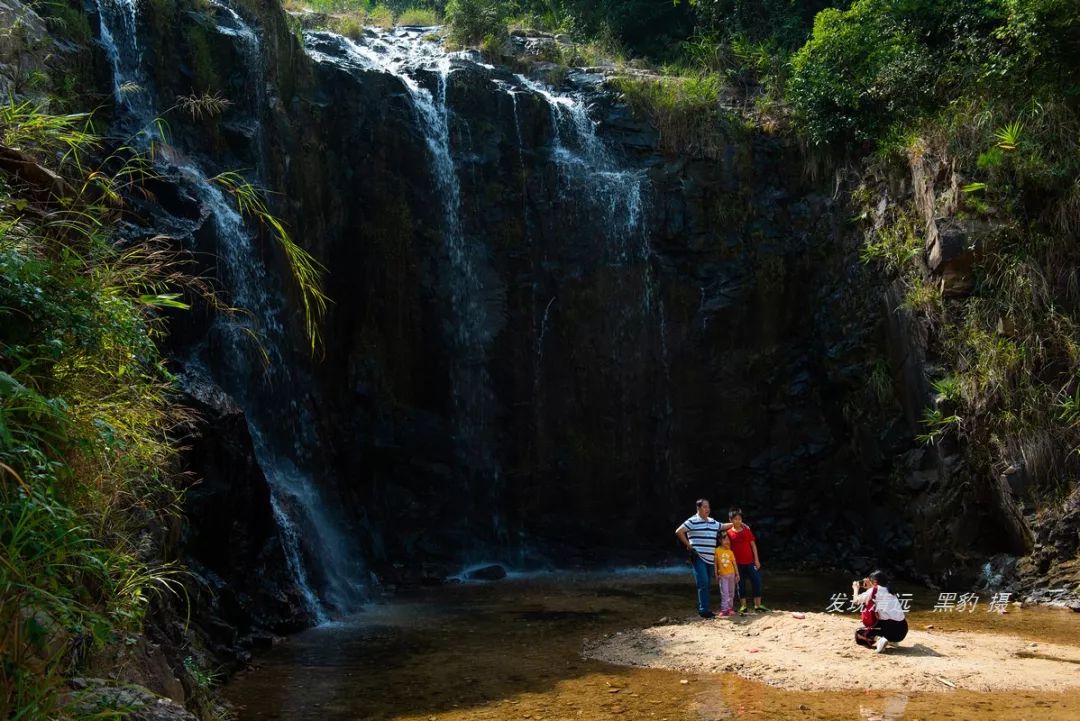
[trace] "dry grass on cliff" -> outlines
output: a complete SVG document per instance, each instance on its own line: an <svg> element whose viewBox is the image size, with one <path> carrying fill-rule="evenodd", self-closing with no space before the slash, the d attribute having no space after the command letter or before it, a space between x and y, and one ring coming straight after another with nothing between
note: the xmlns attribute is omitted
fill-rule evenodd
<svg viewBox="0 0 1080 721"><path fill-rule="evenodd" d="M713 74L696 74L681 76L639 74L615 76L611 82L622 94L625 101L635 113L645 118L659 133L661 147L668 152L708 158L719 158L727 147L732 133L741 131L745 126L745 121L724 104L726 87L722 78Z"/></svg>

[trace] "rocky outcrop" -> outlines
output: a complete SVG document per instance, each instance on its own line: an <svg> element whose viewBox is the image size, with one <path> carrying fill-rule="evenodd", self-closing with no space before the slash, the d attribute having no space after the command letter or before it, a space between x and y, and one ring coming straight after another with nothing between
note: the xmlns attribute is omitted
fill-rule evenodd
<svg viewBox="0 0 1080 721"><path fill-rule="evenodd" d="M915 567L931 581L967 588L980 583L1027 593L1033 584L1044 588L1048 579L1036 577L1063 559L1051 550L1054 546L1038 539L1050 534L1058 514L1034 511L1039 506L1030 489L1023 462L1011 464L1002 472L993 472L985 460L972 459L972 439L958 439L954 433L944 433L928 446L908 453L898 465L896 488L908 491L913 517ZM987 220L973 220L966 211L963 181L947 154L920 146L910 157L909 173L876 179L875 231L885 224L888 213L904 213L905 206L915 208L926 251L915 260L926 282L939 288L945 314L962 315L964 299L974 289L974 264L986 241L996 229ZM904 301L912 279L896 278L884 294L890 363L910 436L928 433L923 417L929 412L944 418L958 412L951 401L930 391L929 378L945 376L941 330L932 319L914 311ZM1019 565L1016 560L1035 552Z"/></svg>
<svg viewBox="0 0 1080 721"><path fill-rule="evenodd" d="M187 563L200 581L196 590L213 650L223 657L235 656L265 632L283 633L304 627L312 621L289 572L271 502L270 488L257 461L243 410L224 392L204 376L190 370L181 377L186 396L183 402L198 414L185 443L186 467L195 481L185 494L185 529L183 548Z"/></svg>
<svg viewBox="0 0 1080 721"><path fill-rule="evenodd" d="M482 350L479 399L467 399L483 423L462 439L453 339L445 330L458 322L447 287L444 224L429 143L409 91L394 74L355 65L329 37L308 38L325 57L300 78L275 161L305 240L331 270L328 289L337 302L328 319L326 359L315 372L324 389L323 417L337 440L335 463L356 506L364 511L372 559L378 568L410 557L451 561L467 548L515 563L596 563L664 556L670 529L699 494L747 508L774 558L798 546L797 560L836 562L852 550L826 537L856 535L864 558L887 542L911 543L905 515L884 508L872 519L862 511L866 474L885 476L891 452L909 442L886 413L858 430L845 419L845 405L863 386L884 339L881 313L865 291L871 277L860 265L832 195L804 179L797 147L754 131L729 135L719 162L663 155L654 130L631 116L597 75L570 73L560 91L583 101L622 171L641 173L640 229L627 229L626 193L574 168L571 120L505 70L458 58L446 78L447 115L465 238L474 250L487 343ZM418 73L430 93L439 93L437 76Z"/></svg>
<svg viewBox="0 0 1080 721"><path fill-rule="evenodd" d="M17 0L0 0L0 56L0 96L6 98L10 96L23 96L28 93L42 94L48 89L41 84L49 82L49 56L58 50L58 44L49 34L45 21L29 6Z"/></svg>
<svg viewBox="0 0 1080 721"><path fill-rule="evenodd" d="M1080 608L1080 590L1077 585L1080 574L1080 488L1066 497L1035 512L1029 521L1034 535L1031 554L1017 561L1014 557L1003 574L1005 580L1011 580L1018 589L1036 588L1036 599L1071 604L1074 609Z"/></svg>
<svg viewBox="0 0 1080 721"><path fill-rule="evenodd" d="M174 700L157 695L149 690L136 685L115 685L101 679L87 678L74 679L73 685L77 698L76 707L88 715L99 713L104 709L113 709L122 713L124 718L134 721L197 721L197 717Z"/></svg>
<svg viewBox="0 0 1080 721"><path fill-rule="evenodd" d="M93 54L88 46L90 40L89 29L82 11L66 3L59 3L39 5L18 0L0 0L0 97L32 102L43 107L67 110L64 104L78 88L87 89L94 86Z"/></svg>

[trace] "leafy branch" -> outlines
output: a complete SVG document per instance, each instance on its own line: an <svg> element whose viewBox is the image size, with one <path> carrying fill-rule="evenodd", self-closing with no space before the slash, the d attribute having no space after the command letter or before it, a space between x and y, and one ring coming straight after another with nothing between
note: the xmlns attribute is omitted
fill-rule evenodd
<svg viewBox="0 0 1080 721"><path fill-rule="evenodd" d="M225 189L234 199L241 214L255 219L269 229L285 254L288 265L298 288L304 310L305 327L311 352L315 352L320 342L319 327L325 315L329 300L322 289L322 278L325 268L313 256L294 241L280 220L269 211L264 198L264 191L248 181L237 172L227 171L210 179Z"/></svg>

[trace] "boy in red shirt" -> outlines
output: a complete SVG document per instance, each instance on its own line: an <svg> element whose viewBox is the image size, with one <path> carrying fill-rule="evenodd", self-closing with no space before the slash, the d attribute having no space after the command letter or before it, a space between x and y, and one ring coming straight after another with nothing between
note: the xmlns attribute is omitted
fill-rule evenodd
<svg viewBox="0 0 1080 721"><path fill-rule="evenodd" d="M732 526L727 532L738 569L739 580L736 586L736 594L741 600L739 615L746 615L747 611L745 588L745 580L750 579L754 601L754 611L759 612L767 612L771 610L762 604L761 580L759 570L761 566L755 536L749 527L743 524L741 509L731 508L729 515Z"/></svg>

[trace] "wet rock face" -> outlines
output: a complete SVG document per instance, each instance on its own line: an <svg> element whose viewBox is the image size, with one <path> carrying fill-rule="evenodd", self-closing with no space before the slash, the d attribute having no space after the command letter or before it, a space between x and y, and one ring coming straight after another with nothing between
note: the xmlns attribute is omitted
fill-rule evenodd
<svg viewBox="0 0 1080 721"><path fill-rule="evenodd" d="M358 510L374 564L483 555L514 563L628 561L669 553L671 531L699 495L711 496L719 516L730 502L744 506L771 558L793 549L798 561L833 562L853 549L824 540L842 527L861 539L859 553L872 556L886 544L903 557L912 542L906 516L873 499L873 479L884 479L892 454L907 443L896 407L853 428L846 407L884 354L883 314L831 195L804 181L797 149L761 133L733 133L718 161L664 156L656 147L656 131L629 114L595 76L573 73L554 98L509 71L457 57L441 75L437 60L399 68L417 87L378 64L394 54L371 41L379 62L355 55L338 38L308 34L316 58L292 94L284 139L272 151L302 239L330 269L326 357L315 372L322 389L321 419L333 439L333 465ZM462 247L447 245L446 180L437 174L438 137L417 98L432 102L446 125Z"/></svg>
<svg viewBox="0 0 1080 721"><path fill-rule="evenodd" d="M207 622L204 627L211 643L226 656L232 656L248 635L267 630L282 633L304 627L310 620L289 574L271 504L269 486L256 460L244 413L228 395L206 378L190 370L182 378L187 405L197 412L200 420L193 423L186 444L186 465L198 481L185 494L185 513L188 519L183 544L189 567L201 578L199 604Z"/></svg>
<svg viewBox="0 0 1080 721"><path fill-rule="evenodd" d="M9 30L0 35L0 93L5 97L15 94L20 95L33 88L35 76L44 75L48 69L48 55L57 50L57 44L49 35L45 22L30 6L17 0L0 0L0 26Z"/></svg>
<svg viewBox="0 0 1080 721"><path fill-rule="evenodd" d="M254 168L295 237L327 266L326 289L333 301L317 363L303 354L297 301L275 251L264 249L288 298L284 318L297 348L284 355L301 387L288 392L309 410L303 455L322 486L339 491L349 520L348 535L381 578L428 578L430 569L483 558L516 565L656 560L674 551L670 532L704 494L721 517L729 504L742 505L769 559L836 565L853 558L895 566L910 558L916 531L910 501L942 478L932 462L913 462L900 486L888 482L898 453L907 449L927 394L921 361L911 355L910 320L898 319L857 257L857 244L832 191L806 179L799 150L784 139L737 128L710 145L712 160L661 153L657 131L623 107L598 73L572 72L557 90L468 56L447 57L419 31L402 40L371 32L357 44L326 34L308 32L304 51L273 4L244 5L242 15L260 31L258 72L221 74L222 89L235 103L209 126L177 119L176 143L210 168ZM224 586L282 560L268 536L264 488L236 412L216 410L195 471L250 479L237 490L213 479L192 495L192 549ZM295 601L281 569L265 586L244 580L234 605L270 608L269 618L284 618ZM198 71L193 62L154 71L159 97L189 93ZM210 550L237 532L219 507L261 508L259 521L221 558ZM201 35L220 63L251 63L236 35L217 31ZM205 323L183 328L178 356L197 346L219 353ZM160 40L190 57L188 30ZM198 250L213 253L213 234L196 233Z"/></svg>
<svg viewBox="0 0 1080 721"><path fill-rule="evenodd" d="M243 411L218 386L189 370L183 381L187 396L187 404L200 414L188 440L187 465L198 480L185 494L185 511L190 521L186 528L184 547L191 569L200 575L209 593L207 598L211 619L206 627L213 638L215 629L224 630L224 635L210 639L225 651L244 641L243 637L261 630L284 632L304 627L311 621L287 568L278 528L272 513L269 485L256 459Z"/></svg>

